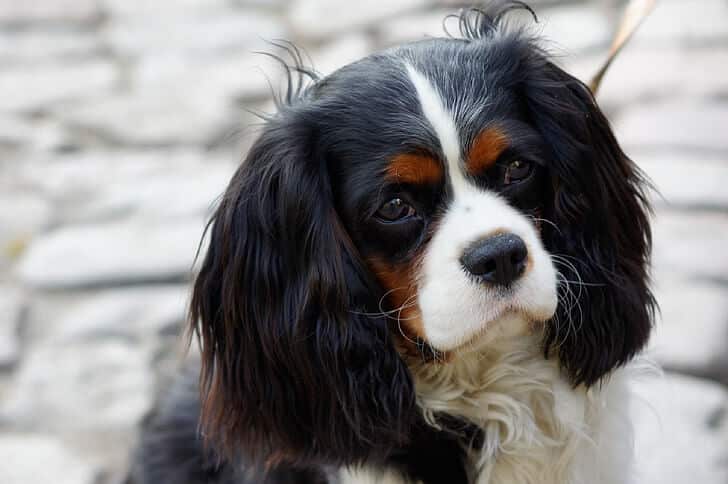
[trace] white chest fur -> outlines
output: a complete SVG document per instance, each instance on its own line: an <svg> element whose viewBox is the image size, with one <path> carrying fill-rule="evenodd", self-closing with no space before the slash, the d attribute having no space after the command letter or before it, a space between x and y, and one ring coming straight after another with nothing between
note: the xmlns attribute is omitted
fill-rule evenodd
<svg viewBox="0 0 728 484"><path fill-rule="evenodd" d="M545 360L536 339L520 338L505 342L497 348L458 357L457 361L438 364L413 360L409 363L415 379L419 404L429 422L436 426L435 414L444 413L464 418L482 428L485 435L483 446L468 449L471 463L471 482L482 484L623 484L629 482L632 466L632 427L629 421L627 371L618 370L600 386L588 390L582 387L572 388L561 374L555 361Z"/></svg>

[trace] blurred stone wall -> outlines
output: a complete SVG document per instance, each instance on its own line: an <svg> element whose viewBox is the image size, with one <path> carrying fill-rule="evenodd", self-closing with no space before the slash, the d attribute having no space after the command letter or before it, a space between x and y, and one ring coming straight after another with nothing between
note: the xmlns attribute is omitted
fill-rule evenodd
<svg viewBox="0 0 728 484"><path fill-rule="evenodd" d="M115 483L122 477L137 423L151 404L160 376L179 363L181 329L194 254L207 217L255 132L256 118L245 109L271 110L267 76L278 86L280 72L273 62L251 51L272 49L265 39L290 39L306 49L317 69L324 73L378 49L426 35L440 35L442 18L459 5L445 0L370 0L366 2L311 0L0 0L0 433L0 482ZM657 424L651 411L635 410L641 427L638 442L645 483L728 484L728 173L728 3L724 0L664 0L608 74L599 97L626 150L654 180L662 196L656 196L654 278L662 316L649 352L669 370L664 379L640 384L640 391L662 417ZM603 58L619 12L619 1L532 1L542 22L538 25L561 63L586 80Z"/></svg>

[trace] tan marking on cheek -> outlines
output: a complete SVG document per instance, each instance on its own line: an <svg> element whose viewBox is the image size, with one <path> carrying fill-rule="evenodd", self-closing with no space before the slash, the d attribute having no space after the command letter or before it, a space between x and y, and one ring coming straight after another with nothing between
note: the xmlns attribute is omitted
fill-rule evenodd
<svg viewBox="0 0 728 484"><path fill-rule="evenodd" d="M418 340L425 340L425 334L421 312L419 307L415 274L417 263L411 263L396 265L392 265L377 258L370 258L367 262L385 291L386 310L390 311L389 316L393 323L398 325L397 334L405 339L404 344L408 347L416 346Z"/></svg>
<svg viewBox="0 0 728 484"><path fill-rule="evenodd" d="M466 171L473 176L477 176L483 173L493 166L503 151L510 145L507 137L503 131L496 127L489 127L482 131L475 139L472 144L465 162Z"/></svg>
<svg viewBox="0 0 728 484"><path fill-rule="evenodd" d="M404 153L396 156L392 159L386 171L386 178L390 181L399 183L420 184L427 184L434 185L440 183L443 178L443 168L434 158L424 155L410 154Z"/></svg>

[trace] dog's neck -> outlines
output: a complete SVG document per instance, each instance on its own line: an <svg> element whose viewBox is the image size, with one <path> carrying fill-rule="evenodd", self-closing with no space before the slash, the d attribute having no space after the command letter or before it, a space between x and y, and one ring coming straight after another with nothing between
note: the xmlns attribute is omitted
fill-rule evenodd
<svg viewBox="0 0 728 484"><path fill-rule="evenodd" d="M469 444L471 483L568 484L625 482L619 476L625 475L630 462L631 431L627 417L625 388L616 374L600 388L572 387L561 373L555 359L545 360L536 334L504 340L480 350L464 354L445 362L436 362L408 357L408 364L414 377L419 405L428 424L438 427L438 416L443 414L466 420L482 429L483 437ZM604 438L605 432L619 436L609 442ZM622 451L604 447L605 442L612 447L621 447ZM613 405L619 401L619 409Z"/></svg>

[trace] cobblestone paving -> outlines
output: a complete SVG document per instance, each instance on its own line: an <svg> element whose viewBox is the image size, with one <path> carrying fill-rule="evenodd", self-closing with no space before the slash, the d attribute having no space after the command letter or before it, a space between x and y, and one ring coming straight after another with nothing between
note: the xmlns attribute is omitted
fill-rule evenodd
<svg viewBox="0 0 728 484"><path fill-rule="evenodd" d="M136 425L149 406L161 374L178 363L179 340L193 256L207 216L250 140L252 117L245 108L270 109L266 72L276 83L277 67L251 51L270 48L263 39L289 38L306 48L319 71L326 72L372 51L406 40L441 33L441 18L460 2L428 0L371 0L364 2L317 0L0 0L0 447L2 483L113 484L121 479ZM640 427L637 440L644 483L728 484L728 197L728 3L724 0L664 0L607 76L600 98L627 150L650 175L662 194L656 197L654 279L663 315L649 351L668 369L665 378L639 385L651 409L636 410ZM564 65L586 78L602 58L617 16L616 1L587 2L543 0L534 2L542 21L539 26Z"/></svg>

